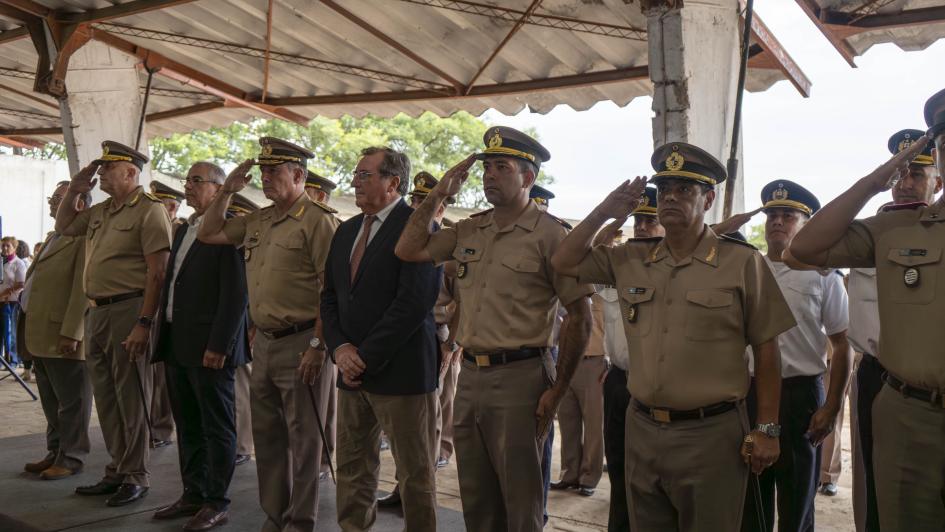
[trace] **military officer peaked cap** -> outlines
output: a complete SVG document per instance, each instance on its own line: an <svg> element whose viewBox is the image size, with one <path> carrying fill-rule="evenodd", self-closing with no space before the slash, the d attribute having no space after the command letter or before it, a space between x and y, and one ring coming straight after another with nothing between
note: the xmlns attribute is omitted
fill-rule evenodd
<svg viewBox="0 0 945 532"><path fill-rule="evenodd" d="M544 162L549 160L551 156L549 151L536 140L524 133L513 128L501 126L488 128L483 138L486 149L482 152L476 155L477 159L482 160L492 156L507 156L525 160L535 165L536 169Z"/></svg>
<svg viewBox="0 0 945 532"><path fill-rule="evenodd" d="M155 180L152 180L150 184L151 193L156 197L162 199L170 199L181 202L185 199L185 194L165 184Z"/></svg>
<svg viewBox="0 0 945 532"><path fill-rule="evenodd" d="M888 149L894 155L908 148L920 138L924 135L923 131L912 129L904 129L891 136L888 142ZM910 164L923 165L927 166L934 164L931 153L932 146L929 142L923 150Z"/></svg>
<svg viewBox="0 0 945 532"><path fill-rule="evenodd" d="M413 177L413 188L409 194L410 197L426 198L432 191L439 181L431 174L424 171L420 171ZM455 204L455 199L451 196L445 199L445 204Z"/></svg>
<svg viewBox="0 0 945 532"><path fill-rule="evenodd" d="M535 183L530 190L529 194L529 198L533 200L540 205L549 205L551 199L555 198L555 194L549 190Z"/></svg>
<svg viewBox="0 0 945 532"><path fill-rule="evenodd" d="M134 149L123 144L113 141L103 141L101 145L103 152L99 158L93 161L93 163L102 164L119 161L133 163L140 171L145 164L149 162L149 158L145 155Z"/></svg>
<svg viewBox="0 0 945 532"><path fill-rule="evenodd" d="M945 132L945 88L932 96L926 103L924 109L924 115L926 123L929 128L928 134L933 141L939 135Z"/></svg>
<svg viewBox="0 0 945 532"><path fill-rule="evenodd" d="M257 204L239 193L235 193L227 210L227 211L233 214L249 214L256 211L260 208Z"/></svg>
<svg viewBox="0 0 945 532"><path fill-rule="evenodd" d="M651 164L656 172L651 181L658 183L660 181L667 178L686 179L702 183L713 187L725 181L727 176L725 168L720 161L699 147L681 142L671 142L658 147L651 158Z"/></svg>
<svg viewBox="0 0 945 532"><path fill-rule="evenodd" d="M646 187L642 196L641 197L641 201L638 207L634 209L631 213L632 216L644 215L645 216L657 216L657 190L653 187Z"/></svg>
<svg viewBox="0 0 945 532"><path fill-rule="evenodd" d="M293 162L298 163L304 166L307 160L314 158L314 153L305 148L284 140L272 137L260 137L259 142L261 149L256 164L262 166L273 166L289 162Z"/></svg>
<svg viewBox="0 0 945 532"><path fill-rule="evenodd" d="M809 216L817 212L821 206L819 200L809 191L800 185L789 180L775 180L762 187L761 198L764 210L775 208L787 208L797 210Z"/></svg>
<svg viewBox="0 0 945 532"><path fill-rule="evenodd" d="M306 179L305 188L313 188L324 191L329 194L336 188L337 184L309 170L307 170L307 177Z"/></svg>

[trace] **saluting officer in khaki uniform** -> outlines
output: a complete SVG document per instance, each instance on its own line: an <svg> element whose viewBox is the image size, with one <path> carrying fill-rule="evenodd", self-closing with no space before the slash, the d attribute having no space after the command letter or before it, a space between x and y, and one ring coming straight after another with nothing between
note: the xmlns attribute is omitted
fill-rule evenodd
<svg viewBox="0 0 945 532"><path fill-rule="evenodd" d="M241 465L249 461L253 452L253 443L250 401L250 379L252 371L252 361L237 367L234 387L237 442L235 465ZM233 195L231 202L227 209L227 214L233 217L241 217L261 209L256 203L239 193ZM251 326L250 335L251 343L255 333L255 327Z"/></svg>
<svg viewBox="0 0 945 532"><path fill-rule="evenodd" d="M82 495L114 494L106 503L112 507L127 504L145 496L149 485L148 460L149 430L146 417L151 393L151 373L148 364L150 331L159 303L171 242L171 225L159 199L145 192L138 182L140 171L149 159L135 150L115 142L107 141L102 143L103 155L74 176L57 214L56 231L66 236L86 235L86 260L84 288L91 307L86 318L85 347L89 375L92 381L96 406L106 445L112 460L106 468L105 477L95 485L79 487L76 492ZM111 198L77 214L75 202L77 195L86 194L94 187L96 169L103 189Z"/></svg>
<svg viewBox="0 0 945 532"><path fill-rule="evenodd" d="M909 171L909 163L923 151L929 141L934 142L933 156L939 173L945 172L945 89L931 97L924 108L929 131L823 208L796 236L789 250L798 261L817 266L876 268L881 333L879 346L886 384L873 402L873 462L880 527L884 531L945 530L945 437L945 357L942 350L945 343L945 327L941 327L945 309L945 202L941 198L929 206L919 203L897 206L870 218L854 220L858 213L873 196L886 190Z"/></svg>
<svg viewBox="0 0 945 532"><path fill-rule="evenodd" d="M152 376L152 398L150 408L151 430L151 448L158 448L170 445L174 429L174 423L165 375L164 362L158 362L151 364ZM177 214L180 205L185 197L184 193L162 183L158 181L151 181L150 186L152 195L161 200L167 213L173 229L180 223Z"/></svg>
<svg viewBox="0 0 945 532"><path fill-rule="evenodd" d="M704 216L716 198L715 186L726 179L725 169L714 157L692 145L676 142L657 147L652 159L658 196L658 216L667 236L632 240L616 247L590 247L597 230L610 218L625 218L638 204L644 189L644 177L620 185L565 239L552 260L559 273L578 276L579 281L615 285L620 297L629 349L628 387L632 398L627 414L626 478L632 530L739 530L749 462L757 474L778 458L780 365L777 336L796 324L763 256L753 247L715 233L704 224ZM745 348L750 344L754 350L759 424L751 433L752 447L744 449L741 442L749 432L744 403L749 385Z"/></svg>
<svg viewBox="0 0 945 532"><path fill-rule="evenodd" d="M567 232L561 221L540 209L528 197L541 163L551 158L549 152L531 137L508 127L494 127L485 132L485 152L471 156L449 171L412 216L398 243L397 253L403 260L443 262L454 259L458 262L456 284L461 306L457 340L464 350L454 410L454 432L460 488L466 527L472 532L535 531L542 530L543 490L540 464L543 439L587 343L591 318L588 298L594 287L577 284L573 278L553 273L549 258ZM483 160L485 196L496 207L431 234L433 216L445 199L458 193L468 171L477 159ZM558 301L567 307L570 325L562 332L558 368L554 368L549 349Z"/></svg>
<svg viewBox="0 0 945 532"><path fill-rule="evenodd" d="M310 531L314 529L317 509L319 465L323 450L317 419L325 420L329 389L334 385L329 371L320 371L326 357L318 320L321 284L329 245L338 222L333 209L310 200L304 191L307 160L315 156L309 150L279 139L264 136L259 142L263 149L257 161L247 160L233 170L208 211L198 234L200 241L213 244L233 244L244 248L252 320L257 329L253 349L254 365L251 380L251 405L261 506L267 515L262 531ZM263 191L275 204L245 216L225 219L224 214L233 194L242 189L249 180L248 172L255 163L261 167ZM312 398L313 394L319 410L317 417Z"/></svg>

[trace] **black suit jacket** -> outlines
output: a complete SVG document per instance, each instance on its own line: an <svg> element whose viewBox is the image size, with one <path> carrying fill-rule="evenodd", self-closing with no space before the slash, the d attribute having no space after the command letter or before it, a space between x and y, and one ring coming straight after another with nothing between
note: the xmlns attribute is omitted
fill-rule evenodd
<svg viewBox="0 0 945 532"><path fill-rule="evenodd" d="M251 361L248 337L248 297L244 263L241 255L233 245L211 245L195 240L183 260L175 279L174 265L183 239L189 225L184 222L175 232L170 255L157 325L162 329L156 334L157 340L154 361L171 361L184 367L201 367L205 349L226 354L225 367L235 367ZM175 281L172 322L171 327L163 327L163 316L168 302L170 283Z"/></svg>
<svg viewBox="0 0 945 532"><path fill-rule="evenodd" d="M413 209L400 199L366 248L353 284L351 283L349 258L364 216L359 215L342 223L333 237L327 261L321 307L324 334L329 352L346 343L354 344L366 365L360 389L376 394L401 395L429 393L436 389L438 372L438 345L433 311L441 281L442 270L431 263L414 263L401 261L394 253L394 247ZM338 387L348 389L343 383L339 372Z"/></svg>

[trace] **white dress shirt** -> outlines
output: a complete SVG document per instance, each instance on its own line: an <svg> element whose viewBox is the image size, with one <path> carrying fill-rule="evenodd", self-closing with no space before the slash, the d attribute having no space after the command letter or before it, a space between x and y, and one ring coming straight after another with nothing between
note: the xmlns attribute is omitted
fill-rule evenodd
<svg viewBox="0 0 945 532"><path fill-rule="evenodd" d="M629 351L620 308L619 294L616 288L607 286L600 286L598 292L603 302L603 321L605 353L613 365L627 372L629 365Z"/></svg>
<svg viewBox="0 0 945 532"><path fill-rule="evenodd" d="M878 357L878 348L880 336L880 326L878 306L878 299L875 268L852 268L850 272L848 286L849 292L850 324L848 335L850 342L854 349L862 353Z"/></svg>
<svg viewBox="0 0 945 532"><path fill-rule="evenodd" d="M13 259L3 265L3 279L0 283L0 291L4 291L11 288L17 283L25 283L27 267L25 262L14 255ZM17 302L21 289L11 293L4 298L1 302Z"/></svg>
<svg viewBox="0 0 945 532"><path fill-rule="evenodd" d="M374 215L375 219L371 226L366 245L370 245L371 240L375 237L383 223L402 198L398 197L395 201L393 201ZM357 243L360 239L364 229L363 220L361 226L359 229L354 241L354 244L349 255L349 261L357 245Z"/></svg>
<svg viewBox="0 0 945 532"><path fill-rule="evenodd" d="M817 271L805 271L793 270L781 262L774 262L765 258L797 323L795 327L779 335L778 340L781 358L781 378L800 376L814 376L826 373L828 365L826 355L828 336L847 330L849 326L848 300L842 277L834 271L824 275Z"/></svg>
<svg viewBox="0 0 945 532"><path fill-rule="evenodd" d="M173 312L173 305L176 280L181 266L189 251L196 239L199 228L202 222L202 217L195 216L190 219L183 238L180 247L177 251L174 262L171 281L169 285L168 298L168 302L165 311L165 321L172 322Z"/></svg>

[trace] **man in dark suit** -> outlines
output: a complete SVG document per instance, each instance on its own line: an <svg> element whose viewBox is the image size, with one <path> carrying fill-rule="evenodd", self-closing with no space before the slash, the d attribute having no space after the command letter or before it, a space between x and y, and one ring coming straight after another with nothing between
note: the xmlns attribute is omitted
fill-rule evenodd
<svg viewBox="0 0 945 532"><path fill-rule="evenodd" d="M380 430L387 434L397 469L406 531L436 531L435 466L435 428L438 342L433 311L441 280L441 270L430 263L406 263L394 256L394 247L412 210L402 198L409 186L410 164L408 157L389 148L369 148L363 151L352 180L361 214L341 224L334 236L328 256L321 311L327 347L340 372L337 455L338 467L337 511L339 524L344 531L370 530L376 517L375 493L379 468Z"/></svg>
<svg viewBox="0 0 945 532"><path fill-rule="evenodd" d="M195 209L195 214L175 231L161 306L164 316L158 338L155 360L164 362L173 415L179 434L179 449L183 494L176 502L155 512L154 519L170 519L183 516L193 516L184 526L184 530L207 530L226 522L228 505L227 490L233 473L236 447L234 382L236 368L249 362L250 354L247 332L247 289L243 259L233 245L207 245L196 238L204 213L225 179L224 171L214 164L203 162L192 165L185 180L185 193L188 204Z"/></svg>

